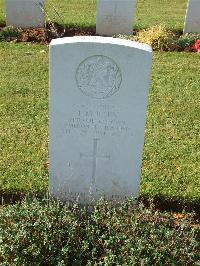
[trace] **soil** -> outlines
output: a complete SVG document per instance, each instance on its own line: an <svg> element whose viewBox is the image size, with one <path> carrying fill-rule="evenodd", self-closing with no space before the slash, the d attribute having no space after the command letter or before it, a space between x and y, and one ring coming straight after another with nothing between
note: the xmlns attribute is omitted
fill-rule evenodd
<svg viewBox="0 0 200 266"><path fill-rule="evenodd" d="M12 30L16 33L14 34L8 34L5 38L4 36L4 40L8 41L17 42L26 42L37 43L41 44L48 45L52 39L65 37L82 36L92 36L96 35L95 28L83 28L85 29L77 28L64 28L63 26L53 23L55 24L47 24L45 28L29 28L25 29L19 28ZM4 31L5 25L1 25L0 28L0 33ZM16 35L17 32L19 36L13 36L11 35Z"/></svg>
<svg viewBox="0 0 200 266"><path fill-rule="evenodd" d="M96 34L96 30L93 26L93 28L70 28L64 27L64 26L57 23L48 23L42 28L27 28L27 29L7 27L6 26L5 24L0 24L0 41L2 40L10 42L24 42L37 43L45 45L48 45L51 41L53 39L66 37L81 36L94 36L98 34ZM192 48L190 47L182 48L177 45L173 45L170 50L171 51L177 51L194 52ZM177 38L181 36L183 32L179 31L177 31L173 34L178 37ZM133 35L136 35L137 31L133 31ZM7 29L9 28L10 30Z"/></svg>

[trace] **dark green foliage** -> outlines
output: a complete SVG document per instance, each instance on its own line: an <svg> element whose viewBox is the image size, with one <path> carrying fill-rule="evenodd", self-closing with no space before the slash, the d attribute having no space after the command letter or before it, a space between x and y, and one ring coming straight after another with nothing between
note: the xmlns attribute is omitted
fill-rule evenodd
<svg viewBox="0 0 200 266"><path fill-rule="evenodd" d="M191 223L192 216L188 215L183 216L182 220L177 220L170 214L157 212L153 208L147 209L141 206L134 211L133 204L129 202L118 207L114 207L110 204L102 201L95 207L94 211L90 213L74 205L73 207L67 207L57 203L45 200L41 202L35 200L31 203L25 202L24 203L2 208L0 212L0 257L1 265L93 265L194 265L200 260L198 251L200 247L197 240L198 226Z"/></svg>
<svg viewBox="0 0 200 266"><path fill-rule="evenodd" d="M20 34L18 30L13 28L14 27L9 26L4 28L0 31L0 41L11 41L17 39L17 36L18 38Z"/></svg>
<svg viewBox="0 0 200 266"><path fill-rule="evenodd" d="M183 49L187 48L188 47L192 47L190 46L194 45L195 41L199 39L200 39L200 34L187 33L187 34L180 36L180 37L177 42L178 46Z"/></svg>

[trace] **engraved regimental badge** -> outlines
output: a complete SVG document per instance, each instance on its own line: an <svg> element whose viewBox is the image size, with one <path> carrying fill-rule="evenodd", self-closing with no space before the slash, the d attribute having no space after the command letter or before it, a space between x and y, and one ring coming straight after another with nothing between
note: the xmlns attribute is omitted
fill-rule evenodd
<svg viewBox="0 0 200 266"><path fill-rule="evenodd" d="M88 58L81 62L77 69L76 74L76 80L78 88L87 96L98 99L103 99L111 96L116 93L119 89L122 81L122 77L121 72L118 66L111 58L101 55L95 55Z"/></svg>

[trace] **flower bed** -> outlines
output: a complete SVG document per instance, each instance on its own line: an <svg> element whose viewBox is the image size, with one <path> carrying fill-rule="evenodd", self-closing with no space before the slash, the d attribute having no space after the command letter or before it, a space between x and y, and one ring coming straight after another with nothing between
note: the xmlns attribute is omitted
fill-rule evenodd
<svg viewBox="0 0 200 266"><path fill-rule="evenodd" d="M178 51L195 52L200 53L200 34L193 34L193 33L181 35L173 32L169 30L164 26L160 25L156 25L149 28L135 32L134 34L129 36L125 35L117 35L112 37L116 37L145 43L151 45L154 51ZM88 36L95 35L95 28L88 29L70 28L65 28L58 24L54 24L50 23L52 24L47 24L45 28L27 29L16 28L10 27L4 27L0 28L0 41L17 42L27 42L38 43L48 45L52 39L65 37L80 36Z"/></svg>

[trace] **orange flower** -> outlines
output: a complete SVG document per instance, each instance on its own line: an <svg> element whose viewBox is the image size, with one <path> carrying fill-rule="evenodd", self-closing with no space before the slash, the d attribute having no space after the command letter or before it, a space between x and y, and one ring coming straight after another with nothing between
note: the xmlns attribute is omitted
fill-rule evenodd
<svg viewBox="0 0 200 266"><path fill-rule="evenodd" d="M173 213L173 217L176 219L181 219L185 216L183 214L179 213Z"/></svg>

